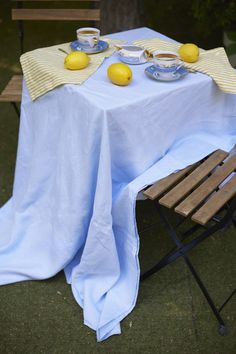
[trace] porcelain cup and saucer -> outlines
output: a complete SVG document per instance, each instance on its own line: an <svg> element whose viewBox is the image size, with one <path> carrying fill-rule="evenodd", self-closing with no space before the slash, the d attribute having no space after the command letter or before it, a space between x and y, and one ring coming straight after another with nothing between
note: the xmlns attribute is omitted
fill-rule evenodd
<svg viewBox="0 0 236 354"><path fill-rule="evenodd" d="M98 28L90 27L83 27L76 30L77 38L77 40L72 42L71 45L72 50L77 50L85 52L90 54L102 52L108 48L108 42L104 41L100 39L100 31Z"/></svg>
<svg viewBox="0 0 236 354"><path fill-rule="evenodd" d="M178 54L178 53L171 51L155 51L153 54L153 60L152 58L153 65L147 68L146 69L145 71L147 75L157 80L162 81L173 81L178 79L184 76L188 73L188 69L184 68L183 63Z"/></svg>
<svg viewBox="0 0 236 354"><path fill-rule="evenodd" d="M158 75L163 78L170 79L174 76L177 71L182 67L182 61L181 61L179 56L176 52L168 51L157 51L153 53L153 62L155 66L157 71L157 75Z"/></svg>

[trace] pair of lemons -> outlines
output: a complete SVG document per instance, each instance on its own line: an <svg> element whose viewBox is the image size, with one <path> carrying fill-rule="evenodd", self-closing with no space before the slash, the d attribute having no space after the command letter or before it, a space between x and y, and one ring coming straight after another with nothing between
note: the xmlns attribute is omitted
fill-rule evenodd
<svg viewBox="0 0 236 354"><path fill-rule="evenodd" d="M121 63L115 63L110 65L108 69L107 74L112 83L122 86L126 86L127 85L131 82L132 78L132 72L128 65ZM66 69L73 70L79 70L83 69L87 67L90 61L90 60L89 56L85 53L80 51L74 51L66 56L64 61L64 65Z"/></svg>

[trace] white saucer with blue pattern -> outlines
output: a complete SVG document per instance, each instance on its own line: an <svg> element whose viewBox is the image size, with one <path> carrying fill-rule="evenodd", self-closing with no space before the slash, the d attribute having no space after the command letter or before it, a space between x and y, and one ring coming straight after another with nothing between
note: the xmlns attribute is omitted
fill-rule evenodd
<svg viewBox="0 0 236 354"><path fill-rule="evenodd" d="M78 42L80 41L76 40L70 44L71 49L74 51L81 51L90 54L94 54L102 52L108 48L109 46L108 42L101 40L93 47L85 46Z"/></svg>
<svg viewBox="0 0 236 354"><path fill-rule="evenodd" d="M185 76L189 73L188 69L187 69L182 66L176 68L176 70L169 72L163 72L159 67L155 65L151 65L145 69L145 73L151 78L160 81L174 81L179 79Z"/></svg>

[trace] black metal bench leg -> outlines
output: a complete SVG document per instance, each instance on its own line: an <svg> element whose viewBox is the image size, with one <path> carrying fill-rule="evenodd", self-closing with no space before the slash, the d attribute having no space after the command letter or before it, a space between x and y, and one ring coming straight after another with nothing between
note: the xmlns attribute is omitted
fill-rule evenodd
<svg viewBox="0 0 236 354"><path fill-rule="evenodd" d="M19 119L20 117L20 111L16 103L15 102L11 102L12 105L18 117Z"/></svg>
<svg viewBox="0 0 236 354"><path fill-rule="evenodd" d="M236 220L235 219L231 220L233 221L233 224L236 229Z"/></svg>
<svg viewBox="0 0 236 354"><path fill-rule="evenodd" d="M214 314L219 324L219 332L222 336L227 334L226 326L220 314L220 312L215 305L207 290L195 269L188 257L185 253L187 252L197 244L210 235L216 231L220 227L212 227L211 229L207 230L201 235L194 240L185 245L180 241L174 229L168 219L162 211L159 205L157 204L157 208L160 215L166 226L170 236L176 245L176 251L172 252L168 254L157 264L148 271L146 272L140 277L141 281L145 279L176 259L181 256L183 257L187 265L194 277L197 283L206 299Z"/></svg>
<svg viewBox="0 0 236 354"><path fill-rule="evenodd" d="M168 254L160 260L157 264L147 271L140 276L140 280L142 281L154 274L163 268L167 265L171 263L179 257L183 255L178 252L179 251L173 252L172 252Z"/></svg>
<svg viewBox="0 0 236 354"><path fill-rule="evenodd" d="M219 310L220 313L222 310L230 300L236 293L236 289L233 290L233 291L224 302L220 307Z"/></svg>
<svg viewBox="0 0 236 354"><path fill-rule="evenodd" d="M220 314L220 310L218 310L213 301L207 290L196 271L194 267L187 256L185 254L184 259L194 277L201 290L205 297L214 314L217 319L219 323L219 328L218 330L220 335L226 335L227 333L227 329L225 324Z"/></svg>

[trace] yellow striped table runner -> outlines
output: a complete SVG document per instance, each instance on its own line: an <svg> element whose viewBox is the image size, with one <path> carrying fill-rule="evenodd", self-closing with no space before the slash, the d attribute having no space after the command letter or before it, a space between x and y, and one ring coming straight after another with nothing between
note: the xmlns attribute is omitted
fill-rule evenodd
<svg viewBox="0 0 236 354"><path fill-rule="evenodd" d="M69 43L62 44L44 48L37 49L26 53L21 56L20 60L24 76L32 101L44 94L60 85L69 83L76 84L81 84L95 72L102 63L105 58L111 56L115 50L115 44L122 44L122 41L109 39L105 39L109 44L109 48L103 52L89 55L90 57L90 62L87 68L80 70L71 71L64 68L64 59L66 55L57 49L60 48L69 53L71 51Z"/></svg>
<svg viewBox="0 0 236 354"><path fill-rule="evenodd" d="M219 47L211 50L206 50L200 49L200 53L199 60L195 63L188 63L184 62L184 66L189 69L195 70L208 75L212 78L221 90L228 93L236 94L236 72L229 62L227 56L223 47ZM138 40L133 43L147 49L151 53L157 50L166 50L177 51L181 45L174 43L165 41L158 38L153 38L155 39Z"/></svg>

